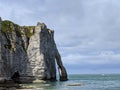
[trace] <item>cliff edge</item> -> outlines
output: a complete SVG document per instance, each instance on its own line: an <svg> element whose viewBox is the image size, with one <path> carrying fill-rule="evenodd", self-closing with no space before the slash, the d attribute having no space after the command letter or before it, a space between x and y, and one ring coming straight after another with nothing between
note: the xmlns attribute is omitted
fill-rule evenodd
<svg viewBox="0 0 120 90"><path fill-rule="evenodd" d="M62 81L66 81L67 79L67 73L62 63L60 54L59 53L56 46L54 39L54 31L47 28L47 26L43 23L38 22L36 26L20 26L12 22L7 20L3 21L0 18L0 82L4 82L6 80L12 80L16 82L32 82L35 80L56 80L56 64L57 62L59 74L61 82Z"/></svg>

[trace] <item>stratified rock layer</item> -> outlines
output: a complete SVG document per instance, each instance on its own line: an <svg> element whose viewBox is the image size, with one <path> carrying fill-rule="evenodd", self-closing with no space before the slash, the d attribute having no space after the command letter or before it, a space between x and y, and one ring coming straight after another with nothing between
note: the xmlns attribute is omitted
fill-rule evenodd
<svg viewBox="0 0 120 90"><path fill-rule="evenodd" d="M13 79L14 81L27 82L31 82L35 80L56 80L56 68L55 59L56 61L59 69L60 79L62 81L67 80L67 74L65 69L62 63L60 54L59 53L57 49L56 45L54 41L54 31L51 30L47 28L47 26L43 23L38 23L37 26L20 26L10 21L1 21L0 19L0 79L1 81Z"/></svg>

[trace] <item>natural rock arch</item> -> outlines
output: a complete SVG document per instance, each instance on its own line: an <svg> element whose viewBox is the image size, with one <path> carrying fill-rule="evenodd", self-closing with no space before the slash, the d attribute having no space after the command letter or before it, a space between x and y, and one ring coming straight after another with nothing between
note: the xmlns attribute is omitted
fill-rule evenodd
<svg viewBox="0 0 120 90"><path fill-rule="evenodd" d="M34 80L56 80L56 68L55 59L57 63L61 81L66 81L67 79L67 73L62 63L60 54L59 53L56 46L54 39L54 31L47 28L47 26L43 23L38 23L37 26L20 26L10 21L4 21L0 20L0 75L1 79L5 79L9 80L14 74L17 70L19 72L20 76L19 78L21 82L31 82ZM8 69L4 69L7 68L8 66Z"/></svg>

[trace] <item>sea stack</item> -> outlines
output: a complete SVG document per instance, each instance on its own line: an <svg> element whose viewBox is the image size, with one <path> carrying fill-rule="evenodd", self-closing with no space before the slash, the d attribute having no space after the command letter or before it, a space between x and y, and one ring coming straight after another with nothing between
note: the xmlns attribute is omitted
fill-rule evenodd
<svg viewBox="0 0 120 90"><path fill-rule="evenodd" d="M60 79L62 81L66 81L67 79L67 73L65 68L62 63L60 54L59 53L54 40L54 31L47 28L47 26L43 23L38 22L36 26L20 26L8 20L2 21L0 17L0 82L4 82L6 80L12 80L16 82L32 82L35 80L50 80L55 81L56 79L56 65L55 63L57 62Z"/></svg>

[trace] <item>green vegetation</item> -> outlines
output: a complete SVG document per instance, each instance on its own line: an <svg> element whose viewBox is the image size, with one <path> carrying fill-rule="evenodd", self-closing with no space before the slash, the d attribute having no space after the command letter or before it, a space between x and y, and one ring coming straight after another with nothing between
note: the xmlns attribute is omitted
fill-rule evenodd
<svg viewBox="0 0 120 90"><path fill-rule="evenodd" d="M2 21L1 25L2 25L1 29L2 28L1 32L5 34L8 33L10 34L14 31L16 31L17 36L20 37L25 34L27 38L29 38L34 34L33 31L35 28L35 26L20 26L16 24L15 24L12 22L8 20L4 20L6 21ZM24 34L23 31L22 30L24 30Z"/></svg>
<svg viewBox="0 0 120 90"><path fill-rule="evenodd" d="M16 35L19 37L23 37L21 36L25 34L23 33L21 27L19 25L15 24Z"/></svg>
<svg viewBox="0 0 120 90"><path fill-rule="evenodd" d="M2 21L1 24L1 32L6 38L7 42L8 43L4 45L5 48L10 50L11 52L13 48L12 49L12 44L17 42L15 41L14 40L14 36L15 38L14 34L15 32L18 37L22 37L22 35L25 35L28 41L26 42L29 43L29 41L30 37L34 34L35 26L20 26L10 21L6 20L4 21ZM24 44L23 42L22 46L25 51L26 51Z"/></svg>
<svg viewBox="0 0 120 90"><path fill-rule="evenodd" d="M2 26L1 25L2 31L1 29L2 33L11 32L14 30L14 23L10 21L6 20L4 22L3 20L1 24Z"/></svg>
<svg viewBox="0 0 120 90"><path fill-rule="evenodd" d="M23 27L25 30L25 34L27 38L29 38L34 34L33 30L34 32L35 26L23 26Z"/></svg>

